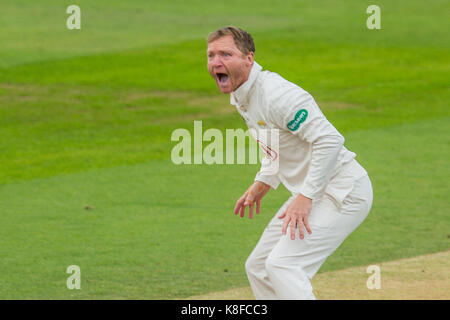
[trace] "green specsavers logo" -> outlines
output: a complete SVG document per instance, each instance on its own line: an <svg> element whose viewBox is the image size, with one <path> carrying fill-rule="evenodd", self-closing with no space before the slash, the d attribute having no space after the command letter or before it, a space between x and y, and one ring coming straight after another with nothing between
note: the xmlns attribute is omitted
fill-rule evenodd
<svg viewBox="0 0 450 320"><path fill-rule="evenodd" d="M288 121L287 128L292 131L293 131L297 130L300 126L300 124L304 122L306 119L308 115L308 114L307 110L303 109L301 109L295 114L294 119L289 122Z"/></svg>

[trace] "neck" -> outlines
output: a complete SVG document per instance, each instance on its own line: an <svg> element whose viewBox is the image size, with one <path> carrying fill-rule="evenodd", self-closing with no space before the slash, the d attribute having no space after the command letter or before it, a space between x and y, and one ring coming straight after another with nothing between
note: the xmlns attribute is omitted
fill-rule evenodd
<svg viewBox="0 0 450 320"><path fill-rule="evenodd" d="M236 90L249 79L249 77L253 64L253 62L248 69L247 67L247 70L245 72L243 81L232 91L235 91Z"/></svg>

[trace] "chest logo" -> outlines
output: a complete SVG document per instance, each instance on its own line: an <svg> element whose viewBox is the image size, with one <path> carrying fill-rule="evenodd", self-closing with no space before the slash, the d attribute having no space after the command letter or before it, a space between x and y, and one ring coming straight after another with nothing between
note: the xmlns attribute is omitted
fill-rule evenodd
<svg viewBox="0 0 450 320"><path fill-rule="evenodd" d="M267 124L262 120L259 120L257 123L259 124L257 125L264 126Z"/></svg>
<svg viewBox="0 0 450 320"><path fill-rule="evenodd" d="M278 153L272 148L259 140L256 140L260 145L263 150L266 154L266 158L270 159L271 161L275 161L278 157Z"/></svg>
<svg viewBox="0 0 450 320"><path fill-rule="evenodd" d="M301 109L295 114L294 119L288 122L287 127L289 130L293 131L297 130L300 126L300 124L304 122L306 119L308 115L308 113L306 109Z"/></svg>

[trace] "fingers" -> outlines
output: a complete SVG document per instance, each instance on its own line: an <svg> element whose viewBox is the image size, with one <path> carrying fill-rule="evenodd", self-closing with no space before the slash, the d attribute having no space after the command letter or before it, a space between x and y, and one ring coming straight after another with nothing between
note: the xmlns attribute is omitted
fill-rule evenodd
<svg viewBox="0 0 450 320"><path fill-rule="evenodd" d="M249 218L252 219L253 215L253 209L254 205L253 203L249 205Z"/></svg>
<svg viewBox="0 0 450 320"><path fill-rule="evenodd" d="M308 219L307 215L303 220L304 224L306 229L309 234L312 234L312 232L309 225Z"/></svg>
<svg viewBox="0 0 450 320"><path fill-rule="evenodd" d="M291 240L295 240L295 234L296 222L295 220L291 220L290 225L290 234Z"/></svg>
<svg viewBox="0 0 450 320"><path fill-rule="evenodd" d="M240 217L243 218L245 214L245 206L241 206L240 211Z"/></svg>
<svg viewBox="0 0 450 320"><path fill-rule="evenodd" d="M248 193L248 191L246 191L241 198L240 197L236 203L235 209L234 210L234 214L238 214L241 208L244 203Z"/></svg>
<svg viewBox="0 0 450 320"><path fill-rule="evenodd" d="M305 235L304 231L306 228L306 231L310 234L312 234L312 232L309 225L307 217L292 217L288 215L286 211L279 217L277 217L281 219L284 218L284 221L282 227L282 234L285 235L289 226L290 234L290 238L291 240L295 240L295 236L296 232L295 230L298 226L299 233L299 237L302 241L303 240Z"/></svg>
<svg viewBox="0 0 450 320"><path fill-rule="evenodd" d="M236 203L234 210L234 215L240 214L241 217L244 217L245 213L245 209L248 205L249 209L249 219L253 218L254 214L255 203L256 201L256 214L259 214L261 210L261 194L264 190L264 186L261 185L257 187L256 194L255 193L251 186Z"/></svg>
<svg viewBox="0 0 450 320"><path fill-rule="evenodd" d="M287 226L289 225L290 218L288 217L286 217L283 223L282 228L282 234L285 235L286 235ZM282 216L284 216L285 214L284 212ZM281 217L281 216L279 217L280 219Z"/></svg>
<svg viewBox="0 0 450 320"><path fill-rule="evenodd" d="M234 210L234 214L237 214L238 213L240 208L242 204L240 201L242 200L239 199L236 203Z"/></svg>
<svg viewBox="0 0 450 320"><path fill-rule="evenodd" d="M297 221L300 237L300 239L304 240L304 229L303 225L302 220L300 217ZM295 229L294 231L291 235L291 239L294 240L295 238Z"/></svg>
<svg viewBox="0 0 450 320"><path fill-rule="evenodd" d="M244 210L245 212L245 207L249 206L249 218L251 219L253 216L254 199L254 195L252 191L251 190L249 191L244 203ZM243 215L240 216L243 217Z"/></svg>
<svg viewBox="0 0 450 320"><path fill-rule="evenodd" d="M289 226L290 232L290 238L291 240L295 240L295 234L296 234L295 230L297 226L299 227L300 235L300 239L304 238L303 228L303 224L302 224L300 219L292 219L291 217L287 216L283 224L282 229L282 234L285 235Z"/></svg>

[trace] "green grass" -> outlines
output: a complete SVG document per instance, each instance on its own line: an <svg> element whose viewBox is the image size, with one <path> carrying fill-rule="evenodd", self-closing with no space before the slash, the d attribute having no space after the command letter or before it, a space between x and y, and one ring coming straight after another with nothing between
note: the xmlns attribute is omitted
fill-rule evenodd
<svg viewBox="0 0 450 320"><path fill-rule="evenodd" d="M244 262L267 223L289 194L284 188L270 193L264 201L263 213L251 221L236 217L231 213L235 201L253 179L258 166L176 166L170 162L171 134L175 128L186 128L193 132L193 120L203 120L203 128L245 128L242 120L228 103L228 97L219 93L206 71L205 38L208 32L227 24L236 24L250 31L256 40L256 60L267 69L277 72L311 92L328 118L346 136L346 146L358 154L358 159L368 171L374 186L374 206L368 218L325 263L321 272L449 249L448 187L449 129L449 35L448 2L381 1L382 30L370 31L365 28L367 2L349 1L338 5L332 1L303 2L288 1L278 4L266 0L216 4L203 1L184 2L112 1L99 2L77 1L82 10L82 30L74 31L65 30L65 8L70 4L47 0L37 3L7 0L1 3L0 66L0 236L4 240L0 250L0 298L151 298L168 299L247 285ZM72 264L81 266L82 290L66 289L66 267Z"/></svg>
<svg viewBox="0 0 450 320"><path fill-rule="evenodd" d="M9 202L2 206L2 227L0 236L9 243L0 250L3 263L0 271L9 277L2 289L3 296L13 298L172 298L246 285L243 263L263 229L289 194L283 189L269 193L263 204L263 212L253 220L242 219L232 214L234 202L254 174L255 166L175 166L169 161L152 161L147 163L94 170L6 185L0 188L0 195ZM441 146L448 143L448 118L387 128L358 131L347 135L351 149L359 153L359 158L371 174L375 195L373 210L366 221L326 263L321 272L449 249L447 234L450 226L446 203L446 188L449 171L446 162L450 152L442 152ZM82 272L82 290L73 292L65 288L65 268L72 264L80 265ZM435 139L435 133L441 135L441 139ZM416 152L418 143L422 152Z"/></svg>

